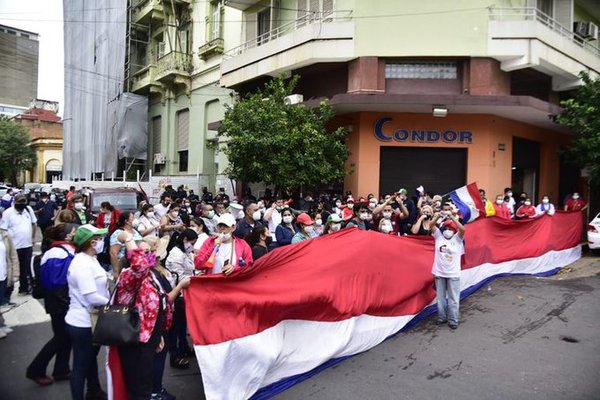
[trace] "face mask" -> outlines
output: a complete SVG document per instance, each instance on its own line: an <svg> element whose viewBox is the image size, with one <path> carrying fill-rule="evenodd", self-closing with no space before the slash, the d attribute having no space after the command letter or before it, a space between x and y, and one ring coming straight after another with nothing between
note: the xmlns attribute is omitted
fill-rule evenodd
<svg viewBox="0 0 600 400"><path fill-rule="evenodd" d="M267 236L265 240L265 244L268 246L272 244L273 238L271 236Z"/></svg>
<svg viewBox="0 0 600 400"><path fill-rule="evenodd" d="M525 200L524 205L529 206L531 205L531 202L530 201L526 201Z"/></svg>
<svg viewBox="0 0 600 400"><path fill-rule="evenodd" d="M369 221L372 221L373 217L372 214L367 214L367 219L365 220Z"/></svg>
<svg viewBox="0 0 600 400"><path fill-rule="evenodd" d="M256 211L252 214L252 217L254 221L259 221L261 218L261 214L259 210L258 210Z"/></svg>
<svg viewBox="0 0 600 400"><path fill-rule="evenodd" d="M381 228L381 232L384 233L388 234L389 233L392 231L392 227L388 224L382 224Z"/></svg>
<svg viewBox="0 0 600 400"><path fill-rule="evenodd" d="M186 208L187 206L188 208L192 205L190 203L186 203L184 204Z"/></svg>
<svg viewBox="0 0 600 400"><path fill-rule="evenodd" d="M316 225L318 226L322 226L322 219L316 219L315 222Z"/></svg>
<svg viewBox="0 0 600 400"><path fill-rule="evenodd" d="M372 209L376 208L377 204L376 202L370 202L370 208Z"/></svg>
<svg viewBox="0 0 600 400"><path fill-rule="evenodd" d="M315 232L314 228L311 224L311 226L306 226L305 228L305 232L310 236L314 234Z"/></svg>
<svg viewBox="0 0 600 400"><path fill-rule="evenodd" d="M104 240L97 240L93 246L94 249L97 254L103 253L102 252L104 248Z"/></svg>
<svg viewBox="0 0 600 400"><path fill-rule="evenodd" d="M443 231L443 236L447 239L451 239L453 237L454 233L452 230L447 229Z"/></svg>
<svg viewBox="0 0 600 400"><path fill-rule="evenodd" d="M26 208L26 204L20 203L16 203L15 202L14 207L17 211L22 211Z"/></svg>
<svg viewBox="0 0 600 400"><path fill-rule="evenodd" d="M368 216L368 214L366 213L361 213L360 215L360 219L364 221L365 220L367 220Z"/></svg>
<svg viewBox="0 0 600 400"><path fill-rule="evenodd" d="M47 198L45 198L41 200L45 203L46 203L50 200Z"/></svg>
<svg viewBox="0 0 600 400"><path fill-rule="evenodd" d="M292 222L293 218L292 216L284 216L282 219L284 223L288 224Z"/></svg>
<svg viewBox="0 0 600 400"><path fill-rule="evenodd" d="M549 199L545 198L542 200L543 205L544 204L548 204L549 203Z"/></svg>
<svg viewBox="0 0 600 400"><path fill-rule="evenodd" d="M75 203L74 204L74 209L79 211L84 209L83 203L79 202Z"/></svg>
<svg viewBox="0 0 600 400"><path fill-rule="evenodd" d="M147 218L153 218L155 214L153 213L155 212L147 212L146 214Z"/></svg>
<svg viewBox="0 0 600 400"><path fill-rule="evenodd" d="M189 242L188 242L184 244L184 248L186 253L191 253L193 250L193 244Z"/></svg>
<svg viewBox="0 0 600 400"><path fill-rule="evenodd" d="M281 212L283 209L283 207L279 206L275 208L277 209L276 210L279 212Z"/></svg>
<svg viewBox="0 0 600 400"><path fill-rule="evenodd" d="M56 200L56 196L55 195L51 195L50 198L51 201L55 201Z"/></svg>
<svg viewBox="0 0 600 400"><path fill-rule="evenodd" d="M347 206L349 209L353 209L354 208L354 204L352 203L348 203Z"/></svg>
<svg viewBox="0 0 600 400"><path fill-rule="evenodd" d="M157 263L157 258L155 254L156 253L150 252L146 254L146 259L147 261L150 266L155 266Z"/></svg>
<svg viewBox="0 0 600 400"><path fill-rule="evenodd" d="M341 207L342 203L340 202L336 202L336 207L339 207L337 208Z"/></svg>
<svg viewBox="0 0 600 400"><path fill-rule="evenodd" d="M503 202L503 199L497 199L496 202L496 204L500 205L503 204L504 200Z"/></svg>
<svg viewBox="0 0 600 400"><path fill-rule="evenodd" d="M215 213L212 209L208 214L208 218L210 219L214 218L215 214Z"/></svg>
<svg viewBox="0 0 600 400"><path fill-rule="evenodd" d="M337 223L332 225L331 226L331 231L336 232L340 230L341 228L341 224Z"/></svg>
<svg viewBox="0 0 600 400"><path fill-rule="evenodd" d="M571 197L575 200L579 199L580 196L577 194L575 194Z"/></svg>
<svg viewBox="0 0 600 400"><path fill-rule="evenodd" d="M513 193L511 192L507 192L506 195L510 197L514 196L513 195Z"/></svg>
<svg viewBox="0 0 600 400"><path fill-rule="evenodd" d="M175 212L171 212L170 215L173 219L176 219L178 217L179 213L178 211L173 211Z"/></svg>
<svg viewBox="0 0 600 400"><path fill-rule="evenodd" d="M220 233L218 237L220 238L222 242L228 242L231 238L231 233Z"/></svg>
<svg viewBox="0 0 600 400"><path fill-rule="evenodd" d="M392 212L383 212L382 214L384 218L389 219L391 218L392 214Z"/></svg>

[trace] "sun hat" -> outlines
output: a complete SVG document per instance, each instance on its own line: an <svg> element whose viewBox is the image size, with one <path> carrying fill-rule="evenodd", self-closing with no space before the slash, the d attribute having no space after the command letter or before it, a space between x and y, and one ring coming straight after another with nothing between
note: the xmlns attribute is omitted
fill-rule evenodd
<svg viewBox="0 0 600 400"><path fill-rule="evenodd" d="M80 247L88 241L93 237L107 234L108 230L107 228L99 229L90 224L86 224L79 227L78 228L73 239L73 243L77 246Z"/></svg>
<svg viewBox="0 0 600 400"><path fill-rule="evenodd" d="M236 221L233 215L229 213L224 213L224 214L218 217L216 226L222 224L228 226L226 227L231 227L236 225Z"/></svg>
<svg viewBox="0 0 600 400"><path fill-rule="evenodd" d="M314 223L310 217L307 213L302 213L297 217L296 222L305 225L313 225Z"/></svg>

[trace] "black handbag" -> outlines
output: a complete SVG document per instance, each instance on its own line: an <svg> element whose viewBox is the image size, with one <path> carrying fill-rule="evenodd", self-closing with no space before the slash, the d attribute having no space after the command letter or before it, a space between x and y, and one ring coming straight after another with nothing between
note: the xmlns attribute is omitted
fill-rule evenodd
<svg viewBox="0 0 600 400"><path fill-rule="evenodd" d="M133 345L139 343L140 324L138 311L135 302L139 287L129 305L106 305L98 309L97 316L97 321L93 333L93 343L97 345L120 346ZM116 292L118 286L118 282L114 290Z"/></svg>

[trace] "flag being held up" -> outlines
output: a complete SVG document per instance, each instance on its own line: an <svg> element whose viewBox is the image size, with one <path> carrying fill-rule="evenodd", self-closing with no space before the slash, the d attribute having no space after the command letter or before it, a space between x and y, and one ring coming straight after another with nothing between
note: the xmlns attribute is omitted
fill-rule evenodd
<svg viewBox="0 0 600 400"><path fill-rule="evenodd" d="M486 216L485 207L476 183L474 182L464 186L463 186L449 193L449 195L462 215L462 220L466 223L472 222L481 216Z"/></svg>

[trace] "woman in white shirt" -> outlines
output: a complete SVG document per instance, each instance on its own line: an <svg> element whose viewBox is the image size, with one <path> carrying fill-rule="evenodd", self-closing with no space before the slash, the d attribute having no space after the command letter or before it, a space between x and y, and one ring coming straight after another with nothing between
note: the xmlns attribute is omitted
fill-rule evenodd
<svg viewBox="0 0 600 400"><path fill-rule="evenodd" d="M207 240L209 237L209 231L202 218L198 217L193 217L190 222L190 229L194 230L198 234L198 238L194 245L194 253L197 253L200 248L206 239Z"/></svg>
<svg viewBox="0 0 600 400"><path fill-rule="evenodd" d="M160 221L155 217L153 205L149 204L145 204L142 208L140 217L138 219L138 224L136 228L142 237L151 236L159 237Z"/></svg>
<svg viewBox="0 0 600 400"><path fill-rule="evenodd" d="M69 267L67 278L69 290L70 303L65 319L67 326L67 331L71 339L73 351L73 365L70 378L72 400L83 400L85 384L87 379L87 389L86 400L106 399L106 393L101 389L98 376L97 355L100 348L92 344L92 324L90 314L93 307L105 305L109 300L109 294L107 284L107 274L95 257L102 252L104 245L103 235L107 234L107 229L99 229L89 224L78 227L72 242L77 246L78 250Z"/></svg>
<svg viewBox="0 0 600 400"><path fill-rule="evenodd" d="M552 216L556 213L555 207L550 201L548 196L543 196L542 201L542 202L536 206L536 214L539 215L546 214L550 216Z"/></svg>
<svg viewBox="0 0 600 400"><path fill-rule="evenodd" d="M179 369L185 369L189 368L189 363L184 357L192 353L186 339L187 327L185 316L185 306L183 297L180 296L175 299L174 306L173 323L169 333L169 339L168 341L171 367ZM194 245L198 237L197 233L191 229L185 229L177 238L174 246L167 257L165 265L167 269L175 275L177 279L177 283L193 275L195 267L193 255Z"/></svg>

